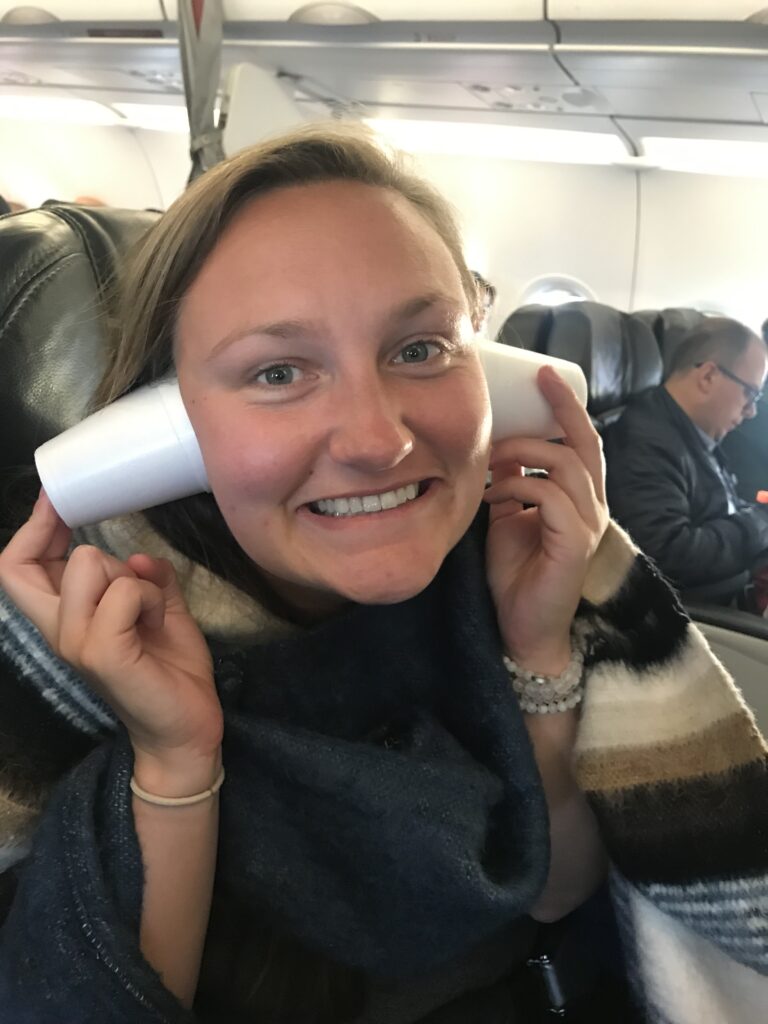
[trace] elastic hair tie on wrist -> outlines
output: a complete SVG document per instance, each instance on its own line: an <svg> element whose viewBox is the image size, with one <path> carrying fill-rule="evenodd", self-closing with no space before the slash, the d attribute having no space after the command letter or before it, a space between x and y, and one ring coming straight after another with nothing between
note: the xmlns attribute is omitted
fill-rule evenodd
<svg viewBox="0 0 768 1024"><path fill-rule="evenodd" d="M181 806L190 806L204 801L211 798L220 790L225 778L225 772L223 766L214 782L208 789L186 797L166 797L150 793L139 786L133 776L130 781L130 788L133 794L144 802L151 804L170 807Z"/></svg>

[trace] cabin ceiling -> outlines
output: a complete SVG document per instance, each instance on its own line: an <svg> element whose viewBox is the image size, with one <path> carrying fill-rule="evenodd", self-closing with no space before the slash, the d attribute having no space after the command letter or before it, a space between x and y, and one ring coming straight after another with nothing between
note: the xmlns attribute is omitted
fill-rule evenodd
<svg viewBox="0 0 768 1024"><path fill-rule="evenodd" d="M766 141L768 135L768 24L745 21L762 6L757 0L549 0L546 19L542 0L375 0L363 0L358 4L380 20L357 26L309 25L286 20L301 4L300 0L223 0L226 18L222 75L234 64L247 60L293 78L298 98L325 98L331 107L345 106L372 117L402 117L621 132L635 143L648 134ZM55 93L103 101L184 103L176 36L176 0L114 0L98 6L91 0L39 0L56 21L27 27L1 21L15 4L0 0L0 93Z"/></svg>
<svg viewBox="0 0 768 1024"><path fill-rule="evenodd" d="M543 0L432 0L367 0L357 4L383 20L503 20L558 21L583 20L610 21L744 21L766 5L759 0L549 0L548 6ZM27 0L23 4L4 0L0 4L0 16L17 7L38 7L62 21L90 23L176 20L178 0L109 0L101 5L89 0L41 0L31 3ZM286 20L295 10L303 5L302 0L223 0L224 15L228 21Z"/></svg>

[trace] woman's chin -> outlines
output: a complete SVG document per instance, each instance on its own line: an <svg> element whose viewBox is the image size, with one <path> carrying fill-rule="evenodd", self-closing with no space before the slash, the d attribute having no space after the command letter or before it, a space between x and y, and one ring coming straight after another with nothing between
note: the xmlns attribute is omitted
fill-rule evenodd
<svg viewBox="0 0 768 1024"><path fill-rule="evenodd" d="M418 595L431 583L439 569L439 565L419 572L409 572L397 577L391 576L385 579L380 578L376 579L346 580L338 589L347 600L360 604L373 605L386 605L404 602Z"/></svg>

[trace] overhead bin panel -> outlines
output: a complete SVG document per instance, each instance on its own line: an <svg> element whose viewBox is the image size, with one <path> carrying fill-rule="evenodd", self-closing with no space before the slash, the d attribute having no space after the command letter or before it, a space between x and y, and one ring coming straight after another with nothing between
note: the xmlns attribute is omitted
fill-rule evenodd
<svg viewBox="0 0 768 1024"><path fill-rule="evenodd" d="M527 22L489 25L415 22L406 26L402 23L379 24L331 29L292 24L283 26L231 24L225 27L224 64L248 61L294 75L316 79L337 93L357 99L370 90L372 80L444 83L484 83L488 85L571 85L570 81L551 56L550 45L555 37L551 25Z"/></svg>
<svg viewBox="0 0 768 1024"><path fill-rule="evenodd" d="M729 51L721 52L704 49L689 51L648 52L607 47L603 49L561 48L555 49L563 64L582 88L602 98L608 111L617 117L693 121L729 121L746 124L760 122L760 115L752 95L768 92L768 49L764 55Z"/></svg>
<svg viewBox="0 0 768 1024"><path fill-rule="evenodd" d="M540 77L535 84L522 84L521 77L510 77L508 82L491 84L485 81L443 82L378 78L359 78L348 81L347 88L357 100L367 106L380 105L427 106L433 109L448 109L457 113L475 111L494 114L529 116L567 114L593 114L602 112L599 107L586 108L581 101L583 90L575 89L572 84L538 84Z"/></svg>
<svg viewBox="0 0 768 1024"><path fill-rule="evenodd" d="M432 20L481 21L485 20L514 21L537 21L543 18L543 0L475 0L471 4L464 0L350 0L349 6L359 7L381 21L425 21ZM292 14L307 5L308 0L224 0L224 16L227 21L259 22L264 21L287 21ZM165 8L169 18L177 19L178 0L165 0Z"/></svg>
<svg viewBox="0 0 768 1024"><path fill-rule="evenodd" d="M93 22L108 21L149 21L162 19L162 6L159 0L113 0L100 4L90 0L38 0L30 5L8 0L0 0L0 22L7 13L15 8L34 7L49 13L61 21Z"/></svg>
<svg viewBox="0 0 768 1024"><path fill-rule="evenodd" d="M600 87L599 93L609 109L616 117L710 121L754 122L757 114L755 104L748 90L727 85L694 85L687 88L668 88L638 87L630 88Z"/></svg>
<svg viewBox="0 0 768 1024"><path fill-rule="evenodd" d="M457 52L435 51L393 51L332 49L323 51L285 48L278 51L269 47L234 47L225 55L226 63L247 60L286 73L321 82L335 92L356 101L375 100L393 83L397 83L401 96L407 93L409 102L422 102L421 83L426 83L432 95L444 87L447 93L453 93L458 82L469 86L481 83L490 88L534 83L544 88L553 84L569 85L570 81L547 54L512 54L465 51Z"/></svg>
<svg viewBox="0 0 768 1024"><path fill-rule="evenodd" d="M14 86L37 89L44 86L85 90L124 90L138 94L137 99L150 101L155 94L183 94L183 85L180 68L178 74L146 76L136 71L132 65L92 68L86 65L58 66L26 59L21 54L15 62L7 60L0 45L0 86Z"/></svg>
<svg viewBox="0 0 768 1024"><path fill-rule="evenodd" d="M582 86L591 86L600 89L664 89L673 91L694 90L701 87L763 91L768 80L768 61L765 57L728 55L643 53L619 53L608 51L599 53L571 52L559 54L564 65Z"/></svg>
<svg viewBox="0 0 768 1024"><path fill-rule="evenodd" d="M674 0L549 0L549 18L556 20L582 19L587 20L646 20L734 21L743 20L764 6L759 0Z"/></svg>
<svg viewBox="0 0 768 1024"><path fill-rule="evenodd" d="M614 49L618 52L632 52L674 50L696 51L700 50L748 52L755 50L768 50L768 25L737 20L728 22L702 21L558 21L560 36L559 42L564 53L574 48L597 52L606 49Z"/></svg>

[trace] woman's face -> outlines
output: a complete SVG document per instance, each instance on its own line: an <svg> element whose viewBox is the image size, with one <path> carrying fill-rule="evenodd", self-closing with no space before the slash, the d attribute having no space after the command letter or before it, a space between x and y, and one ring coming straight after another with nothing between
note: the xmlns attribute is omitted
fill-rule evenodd
<svg viewBox="0 0 768 1024"><path fill-rule="evenodd" d="M283 596L300 608L320 611L346 599L367 603L391 603L412 597L428 584L472 520L481 499L487 469L490 423L488 399L458 270L440 236L399 194L355 183L330 182L273 191L248 203L226 230L181 304L176 341L176 362L182 395L201 447L212 491L232 534Z"/></svg>

